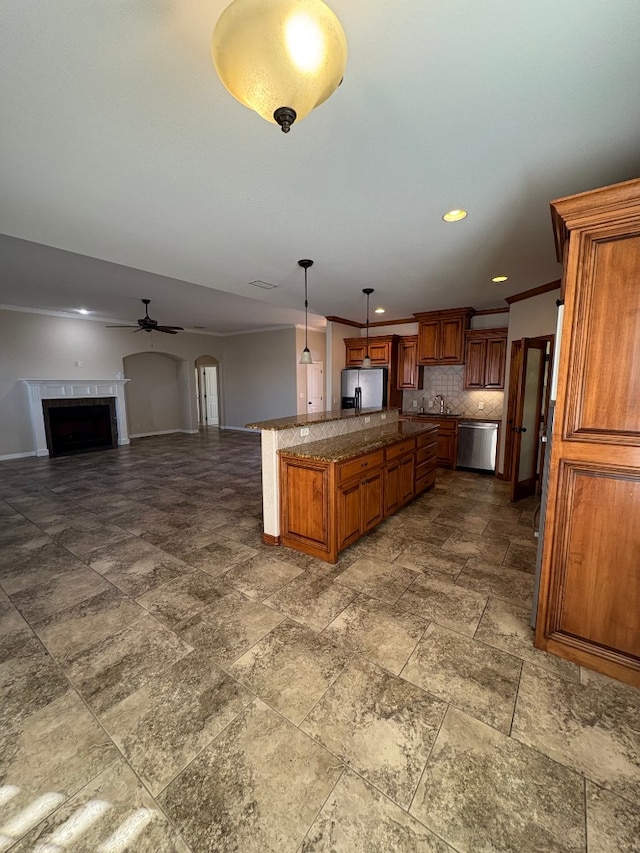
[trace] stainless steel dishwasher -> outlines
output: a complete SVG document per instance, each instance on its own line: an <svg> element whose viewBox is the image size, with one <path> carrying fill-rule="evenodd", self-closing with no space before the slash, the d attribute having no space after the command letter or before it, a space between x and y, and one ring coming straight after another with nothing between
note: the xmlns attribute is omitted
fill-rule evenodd
<svg viewBox="0 0 640 853"><path fill-rule="evenodd" d="M482 471L495 472L497 444L498 422L488 422L460 420L458 428L457 467L469 468Z"/></svg>

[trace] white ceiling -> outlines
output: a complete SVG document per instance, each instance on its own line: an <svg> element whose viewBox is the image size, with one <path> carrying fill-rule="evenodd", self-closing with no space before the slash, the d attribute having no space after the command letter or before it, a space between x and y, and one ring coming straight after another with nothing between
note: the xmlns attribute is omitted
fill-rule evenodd
<svg viewBox="0 0 640 853"><path fill-rule="evenodd" d="M86 306L98 316L130 320L142 315L139 297L152 298L151 314L160 321L225 333L303 321L303 275L296 260L310 256L309 305L311 313L365 320L364 286L375 287L371 306L384 305L388 321L426 310L467 305L482 308L504 305L503 298L560 277L549 218L549 200L640 175L640 2L632 0L394 0L331 0L350 43L347 72L340 90L286 135L235 101L221 86L210 60L210 34L226 0L4 0L0 7L0 233L0 300L1 304L64 311ZM458 224L445 224L440 216L453 206L469 209L469 218ZM278 286L268 291L248 285L257 278ZM492 275L509 274L507 285L491 284Z"/></svg>

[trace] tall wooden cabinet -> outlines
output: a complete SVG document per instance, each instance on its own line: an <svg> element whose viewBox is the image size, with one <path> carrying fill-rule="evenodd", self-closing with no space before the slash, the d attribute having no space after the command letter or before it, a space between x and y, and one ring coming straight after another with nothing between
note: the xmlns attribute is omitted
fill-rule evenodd
<svg viewBox="0 0 640 853"><path fill-rule="evenodd" d="M535 646L640 687L640 179L554 201L551 206L559 260L564 262L563 292L564 316L561 335L558 390L551 453Z"/></svg>

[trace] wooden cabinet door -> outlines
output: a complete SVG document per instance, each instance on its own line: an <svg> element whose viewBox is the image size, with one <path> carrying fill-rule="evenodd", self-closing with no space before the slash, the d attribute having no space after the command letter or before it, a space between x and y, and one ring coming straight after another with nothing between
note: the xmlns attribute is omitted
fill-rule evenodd
<svg viewBox="0 0 640 853"><path fill-rule="evenodd" d="M369 340L369 354L372 364L378 366L384 366L389 364L390 360L390 344L386 342L382 343ZM365 354L366 352L366 344L365 346Z"/></svg>
<svg viewBox="0 0 640 853"><path fill-rule="evenodd" d="M418 362L421 364L438 364L439 358L440 321L436 319L420 322L418 332Z"/></svg>
<svg viewBox="0 0 640 853"><path fill-rule="evenodd" d="M438 430L438 444L437 465L450 468L455 467L457 448L457 432L448 428Z"/></svg>
<svg viewBox="0 0 640 853"><path fill-rule="evenodd" d="M485 376L487 356L487 341L468 339L466 346L464 385L465 389L477 389L485 387Z"/></svg>
<svg viewBox="0 0 640 853"><path fill-rule="evenodd" d="M484 387L488 389L504 389L507 339L505 337L487 340Z"/></svg>
<svg viewBox="0 0 640 853"><path fill-rule="evenodd" d="M462 364L464 361L464 322L462 318L449 318L440 321L439 345L439 364Z"/></svg>
<svg viewBox="0 0 640 853"><path fill-rule="evenodd" d="M401 500L401 469L400 460L396 460L387 464L385 470L384 493L384 504L385 514L390 514L394 512L399 508Z"/></svg>
<svg viewBox="0 0 640 853"><path fill-rule="evenodd" d="M418 381L419 371L417 362L418 336L407 336L402 338L399 344L398 353L397 389L417 389L419 386Z"/></svg>
<svg viewBox="0 0 640 853"><path fill-rule="evenodd" d="M402 458L400 466L399 485L399 495L401 506L413 498L414 492L415 453Z"/></svg>
<svg viewBox="0 0 640 853"><path fill-rule="evenodd" d="M383 495L383 472L381 468L380 469L369 471L363 480L361 486L362 530L366 531L373 528L382 521L384 516Z"/></svg>
<svg viewBox="0 0 640 853"><path fill-rule="evenodd" d="M358 342L345 341L346 349L346 357L345 362L346 366L361 366L366 353L366 341Z"/></svg>
<svg viewBox="0 0 640 853"><path fill-rule="evenodd" d="M346 548L358 539L362 532L362 508L361 479L359 478L338 488L337 500L338 520L338 551Z"/></svg>

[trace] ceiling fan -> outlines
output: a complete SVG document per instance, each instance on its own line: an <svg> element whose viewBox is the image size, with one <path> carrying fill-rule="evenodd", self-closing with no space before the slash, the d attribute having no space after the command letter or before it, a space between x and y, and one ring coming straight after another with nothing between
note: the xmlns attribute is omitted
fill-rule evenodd
<svg viewBox="0 0 640 853"><path fill-rule="evenodd" d="M156 331L171 334L177 334L177 331L184 330L183 327L175 326L159 325L157 320L151 319L148 314L148 306L151 300L147 299L140 299L145 306L145 317L141 318L137 320L138 328L131 325L110 325L105 328L134 328L135 332L143 331L150 332Z"/></svg>

